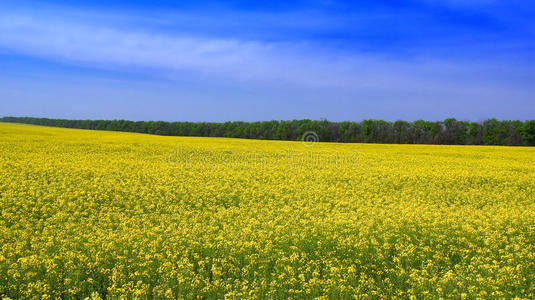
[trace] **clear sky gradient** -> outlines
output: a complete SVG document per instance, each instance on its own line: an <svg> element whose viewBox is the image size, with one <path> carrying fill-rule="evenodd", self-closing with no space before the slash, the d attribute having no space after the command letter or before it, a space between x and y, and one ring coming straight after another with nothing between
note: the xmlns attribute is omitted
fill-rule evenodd
<svg viewBox="0 0 535 300"><path fill-rule="evenodd" d="M0 1L0 115L82 119L112 119L190 121L203 121L304 119L359 120L372 118L390 120L438 120L450 117L475 121L493 117L500 119L535 119L535 1L494 0L321 1L82 1Z"/></svg>

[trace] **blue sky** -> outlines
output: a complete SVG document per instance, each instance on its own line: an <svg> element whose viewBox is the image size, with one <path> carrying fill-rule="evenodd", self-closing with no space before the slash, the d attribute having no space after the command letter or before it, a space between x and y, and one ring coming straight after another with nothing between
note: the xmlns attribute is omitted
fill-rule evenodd
<svg viewBox="0 0 535 300"><path fill-rule="evenodd" d="M493 117L501 119L535 119L535 4L531 1L454 0L372 1L107 1L8 1L0 1L0 115L85 119L108 119L196 121L299 119L359 120L372 118L390 120L438 120L450 117L476 121Z"/></svg>

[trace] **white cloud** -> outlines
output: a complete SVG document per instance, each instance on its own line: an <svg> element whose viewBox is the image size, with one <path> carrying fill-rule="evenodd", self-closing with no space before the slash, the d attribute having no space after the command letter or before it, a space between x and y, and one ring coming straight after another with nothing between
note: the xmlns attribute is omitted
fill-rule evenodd
<svg viewBox="0 0 535 300"><path fill-rule="evenodd" d="M90 14L78 20L29 11L24 13L0 13L0 47L19 53L59 61L70 64L80 64L96 68L128 70L134 68L166 75L183 72L209 77L213 80L229 80L262 84L285 84L316 88L351 90L384 90L392 92L416 92L441 93L461 90L465 95L474 96L492 94L509 94L527 98L532 91L524 89L525 81L508 80L506 76L518 70L525 72L521 67L508 66L506 62L475 62L434 58L424 56L402 61L386 56L349 52L324 48L317 44L304 42L269 42L224 38L214 38L167 32L130 29L115 25L111 22L98 24L88 21Z"/></svg>

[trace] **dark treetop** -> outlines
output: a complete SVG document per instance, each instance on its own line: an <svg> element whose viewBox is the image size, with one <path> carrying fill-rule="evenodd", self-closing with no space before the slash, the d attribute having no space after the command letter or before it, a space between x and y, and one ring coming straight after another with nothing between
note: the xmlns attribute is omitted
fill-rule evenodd
<svg viewBox="0 0 535 300"><path fill-rule="evenodd" d="M413 122L399 121L391 122L380 120L366 120L359 122L338 122L306 120L243 122L238 121L221 123L201 122L130 121L124 120L78 120L56 119L24 117L2 117L0 121L70 128L132 132L174 136L224 137L274 140L300 140L305 133L311 131L316 133L321 142L387 143L404 144L443 144L466 145L516 145L535 146L535 120L525 121L501 121L494 119L478 122L459 121L453 118L435 122L419 120Z"/></svg>

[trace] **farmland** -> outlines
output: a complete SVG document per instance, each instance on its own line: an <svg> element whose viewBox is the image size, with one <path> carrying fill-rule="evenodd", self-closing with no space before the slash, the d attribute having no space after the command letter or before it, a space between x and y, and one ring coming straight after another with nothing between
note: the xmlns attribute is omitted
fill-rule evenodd
<svg viewBox="0 0 535 300"><path fill-rule="evenodd" d="M358 297L474 298L505 297L535 298L535 148L521 147L303 143L299 142L197 137L169 137L130 133L56 128L0 123L0 296L12 298L197 298L305 298L324 297L334 299Z"/></svg>

